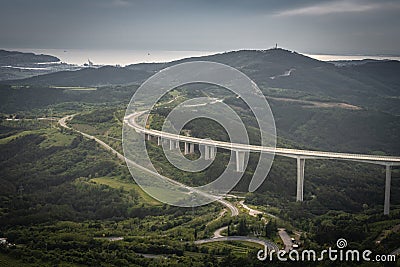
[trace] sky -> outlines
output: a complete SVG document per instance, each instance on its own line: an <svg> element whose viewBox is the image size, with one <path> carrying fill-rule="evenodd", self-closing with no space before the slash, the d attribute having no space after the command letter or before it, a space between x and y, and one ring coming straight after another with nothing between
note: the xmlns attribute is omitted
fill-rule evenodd
<svg viewBox="0 0 400 267"><path fill-rule="evenodd" d="M281 47L305 53L389 55L400 55L400 0L328 0L324 1L306 0L251 0L247 1L241 0L123 0L0 0L0 48L83 49L137 50L210 51L225 51L245 49L269 49L277 43Z"/></svg>

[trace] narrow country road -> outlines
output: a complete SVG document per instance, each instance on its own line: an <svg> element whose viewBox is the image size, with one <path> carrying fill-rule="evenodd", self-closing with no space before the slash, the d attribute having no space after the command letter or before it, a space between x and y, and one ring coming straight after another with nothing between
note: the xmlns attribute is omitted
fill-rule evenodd
<svg viewBox="0 0 400 267"><path fill-rule="evenodd" d="M285 229L281 228L280 228L278 232L279 235L285 246L285 251L288 252L293 249L293 243L291 238L287 233ZM245 209L249 211L249 215L256 217L259 214L266 214L271 217L277 219L278 219L278 217L274 215L269 213L265 213L261 211L256 210L249 207L245 204L244 205L244 200L243 200L239 202Z"/></svg>
<svg viewBox="0 0 400 267"><path fill-rule="evenodd" d="M285 246L285 251L288 252L293 249L293 243L290 237L284 228L280 228L278 233L283 242Z"/></svg>
<svg viewBox="0 0 400 267"><path fill-rule="evenodd" d="M253 209L249 207L245 204L244 205L244 200L243 200L239 202L242 207L249 211L249 215L255 217L257 217L258 214L263 214L263 212Z"/></svg>
<svg viewBox="0 0 400 267"><path fill-rule="evenodd" d="M243 200L238 203L244 208L249 211L249 215L255 217L259 214L265 214L275 219L278 219L278 217L272 214L263 212L258 210L253 209L249 207L245 204L244 205L244 200Z"/></svg>
<svg viewBox="0 0 400 267"><path fill-rule="evenodd" d="M222 237L205 239L194 241L194 243L198 245L203 244L214 242L229 241L244 241L259 244L266 247L271 250L279 251L279 247L274 243L270 241L261 239L243 236L229 236L227 237Z"/></svg>
<svg viewBox="0 0 400 267"><path fill-rule="evenodd" d="M223 236L222 236L221 232L229 228L227 227L229 226L226 226L222 227L218 229L214 232L214 237L212 238L216 238L225 237Z"/></svg>
<svg viewBox="0 0 400 267"><path fill-rule="evenodd" d="M274 76L268 77L273 80L274 79L281 77L286 77L291 75L291 74L295 69L296 68L292 68L286 71L282 74Z"/></svg>
<svg viewBox="0 0 400 267"><path fill-rule="evenodd" d="M238 216L239 212L235 205L225 200L215 196L211 195L205 193L178 182L174 180L159 174L147 169L140 165L130 160L107 144L105 142L94 136L72 128L67 125L67 121L72 119L76 114L73 115L69 115L61 118L58 122L61 127L72 130L81 134L86 138L94 140L104 148L108 151L117 156L121 161L128 161L132 165L142 170L158 176L171 182L175 184L185 188L191 191L195 191L198 193L202 193L202 195L212 198L226 207L231 211L231 217Z"/></svg>
<svg viewBox="0 0 400 267"><path fill-rule="evenodd" d="M222 218L225 214L227 211L226 209L223 209L218 216L218 217L213 220L209 221L206 225L207 226L213 222L218 220Z"/></svg>
<svg viewBox="0 0 400 267"><path fill-rule="evenodd" d="M262 245L270 249L277 251L279 250L278 246L274 243L270 241L250 237L242 236L234 236L224 237L220 233L228 227L226 226L216 230L214 233L214 237L209 239L198 240L193 243L198 244L202 244L211 242L228 241L245 241L254 243ZM94 140L104 148L115 155L121 160L123 161L130 160L125 158L122 154L117 151L103 141L96 137L72 128L67 125L67 121L72 119L75 115L70 115L62 118L58 121L59 125L64 128L72 130L81 134L86 138ZM239 213L238 209L231 203L223 199L218 198L214 196L217 201L226 207L231 211L231 216L237 216ZM145 168L130 161L130 164L133 164L139 168L146 171L153 173L153 172ZM191 188L187 186L173 180L176 183L186 188ZM169 178L159 175L165 179L171 180Z"/></svg>

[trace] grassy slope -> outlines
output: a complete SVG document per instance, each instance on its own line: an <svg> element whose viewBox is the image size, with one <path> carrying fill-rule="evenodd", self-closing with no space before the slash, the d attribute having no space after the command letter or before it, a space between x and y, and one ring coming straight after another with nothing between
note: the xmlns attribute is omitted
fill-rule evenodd
<svg viewBox="0 0 400 267"><path fill-rule="evenodd" d="M92 181L98 184L101 184L106 185L112 188L118 189L121 188L125 191L135 190L140 196L141 202L151 205L161 205L161 203L151 197L146 193L136 184L132 181L132 182L123 181L119 179L117 178L119 177L101 177L97 178L93 178L89 181Z"/></svg>

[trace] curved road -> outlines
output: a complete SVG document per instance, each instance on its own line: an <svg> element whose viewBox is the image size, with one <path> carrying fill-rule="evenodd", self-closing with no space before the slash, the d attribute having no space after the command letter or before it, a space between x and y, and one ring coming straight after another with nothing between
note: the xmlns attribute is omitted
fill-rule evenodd
<svg viewBox="0 0 400 267"><path fill-rule="evenodd" d="M209 239L198 240L193 243L198 244L203 244L212 242L229 241L245 241L255 243L276 251L280 248L274 243L270 241L254 238L242 236L233 236L225 237L221 235L221 232L227 228L227 226L215 230L213 238ZM60 119L58 122L64 128L72 130L81 134L87 138L94 140L104 148L114 154L120 159L124 161L127 160L122 154L117 151L101 140L96 137L72 128L67 125L67 121L72 119L75 115L70 115ZM231 216L237 216L239 213L238 209L232 204L225 200L219 198L215 196L209 196L216 199L220 203L228 208L231 212ZM136 166L139 168L148 171L154 173L150 170L146 169L139 165ZM166 177L163 178L171 180L179 184L180 183ZM180 185L186 188L191 188L183 184ZM134 164L134 161L129 163Z"/></svg>
<svg viewBox="0 0 400 267"><path fill-rule="evenodd" d="M223 231L229 228L227 227L229 226L223 226L225 227L218 228L214 233L213 239L218 238L225 237L220 233Z"/></svg>
<svg viewBox="0 0 400 267"><path fill-rule="evenodd" d="M278 233L280 237L284 244L285 248L284 250L287 252L290 252L293 248L293 243L291 238L288 234L284 228L278 228L279 232Z"/></svg>
<svg viewBox="0 0 400 267"><path fill-rule="evenodd" d="M277 155L289 157L297 157L317 159L329 159L348 160L362 162L366 162L385 165L400 165L400 157L390 156L385 156L361 154L344 153L320 151L279 148L234 143L204 139L203 139L164 132L156 130L147 129L138 124L135 119L148 111L140 111L142 112L137 112L125 117L123 121L138 132L160 137L163 138L198 144L214 146L230 150L249 151L254 152L273 153Z"/></svg>
<svg viewBox="0 0 400 267"><path fill-rule="evenodd" d="M263 214L264 212L253 209L249 207L245 204L244 205L244 200L243 200L238 203L244 207L242 208L244 208L249 211L249 215L255 217L259 216L257 215L259 214Z"/></svg>
<svg viewBox="0 0 400 267"><path fill-rule="evenodd" d="M348 160L387 165L400 165L400 157L357 154L317 151L292 149L267 147L241 144L209 140L167 133L161 131L146 129L136 123L135 119L147 111L143 111L132 114L124 118L124 122L133 128L138 132L180 141L220 147L231 150L240 150L257 152L272 153L283 156L292 157L320 158L331 159ZM169 178L160 175L137 164L126 158L120 153L101 140L93 136L70 127L66 124L67 120L72 119L74 115L70 115L60 119L58 122L62 127L75 131L90 139L94 140L104 148L117 156L121 160L126 161L138 168L156 175L187 189L214 199L228 208L231 212L231 216L238 216L238 210L233 204L216 196L204 193ZM278 245L270 241L254 238L242 236L231 236L225 237L221 235L221 232L228 227L223 227L218 229L214 233L214 237L209 239L198 240L193 243L198 244L203 244L212 242L227 241L245 241L259 244L274 250L279 251ZM396 250L391 253L396 254L400 252ZM285 242L286 250L290 247ZM247 209L251 212L251 208Z"/></svg>
<svg viewBox="0 0 400 267"><path fill-rule="evenodd" d="M284 244L285 248L283 249L287 252L290 252L293 248L293 243L291 238L283 227L278 229L278 234ZM276 219L278 219L278 217L272 214L263 212L258 210L253 209L244 204L244 200L243 200L239 202L245 209L249 211L249 215L255 217L257 217L258 214L265 214ZM214 236L216 236L216 232L215 231ZM261 218L265 220L265 218L263 217Z"/></svg>
<svg viewBox="0 0 400 267"><path fill-rule="evenodd" d="M222 237L205 239L194 241L194 243L198 245L203 244L214 242L229 241L244 241L259 244L271 250L279 251L279 247L274 243L270 241L261 239L243 236L230 236L226 237Z"/></svg>
<svg viewBox="0 0 400 267"><path fill-rule="evenodd" d="M211 224L211 223L220 219L223 217L227 210L225 209L223 209L220 213L217 218L213 219L213 220L208 222L206 225L207 226Z"/></svg>
<svg viewBox="0 0 400 267"><path fill-rule="evenodd" d="M62 118L58 121L59 125L67 129L72 130L81 134L86 138L94 140L104 148L118 157L121 161L128 161L132 165L142 170L150 173L159 177L167 180L177 185L200 194L207 197L214 199L226 207L231 211L231 216L233 217L238 215L239 213L238 209L231 203L225 200L220 197L208 194L178 182L174 180L167 177L161 175L145 168L126 158L120 153L107 144L103 141L96 137L72 128L67 125L67 121L72 119L76 115L69 115Z"/></svg>

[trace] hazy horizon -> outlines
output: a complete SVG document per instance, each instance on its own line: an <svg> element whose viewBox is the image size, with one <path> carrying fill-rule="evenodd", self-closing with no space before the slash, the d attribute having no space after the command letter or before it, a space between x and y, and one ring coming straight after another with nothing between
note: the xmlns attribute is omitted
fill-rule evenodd
<svg viewBox="0 0 400 267"><path fill-rule="evenodd" d="M123 66L131 64L144 63L159 63L172 61L190 57L197 57L216 54L233 51L246 50L264 50L269 49L272 47L264 49L245 49L221 51L188 51L182 50L178 51L164 50L142 50L114 49L49 49L27 48L0 48L8 51L31 52L37 54L45 54L55 56L59 58L63 62L71 64L81 65L88 62L88 59L95 64L102 65L119 65ZM368 55L346 54L305 53L300 51L292 50L302 54L323 61L350 60L375 59L387 59L400 60L400 55Z"/></svg>

